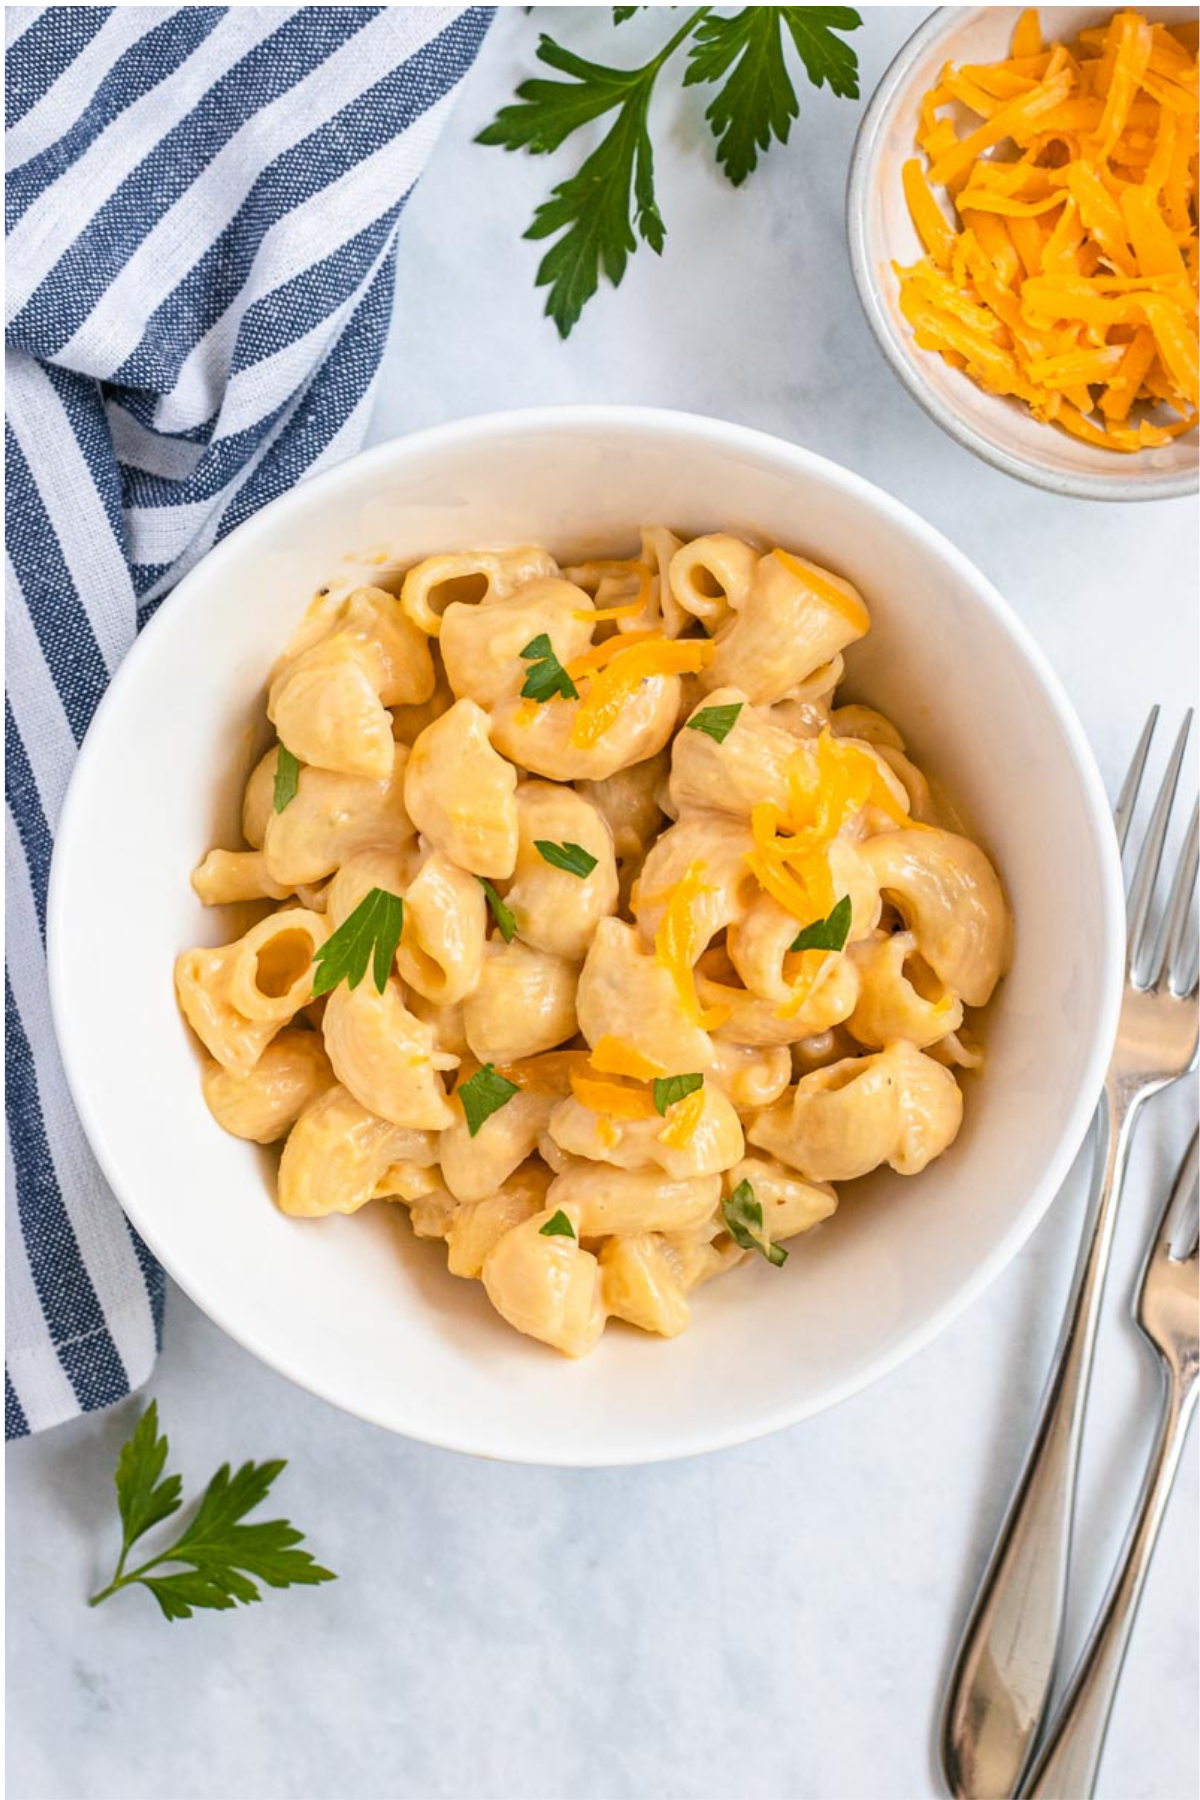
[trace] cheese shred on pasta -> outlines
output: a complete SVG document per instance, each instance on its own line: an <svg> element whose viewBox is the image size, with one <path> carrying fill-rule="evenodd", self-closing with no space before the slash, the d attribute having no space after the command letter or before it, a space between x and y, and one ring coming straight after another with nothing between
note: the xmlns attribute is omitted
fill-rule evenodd
<svg viewBox="0 0 1200 1800"><path fill-rule="evenodd" d="M659 963L670 974L685 1015L690 1022L709 1031L724 1023L727 1015L722 1008L703 1010L697 996L694 970L703 946L703 931L695 903L713 891L705 882L705 863L695 860L669 892L662 919L655 937L655 950Z"/></svg>
<svg viewBox="0 0 1200 1800"><path fill-rule="evenodd" d="M611 726L642 683L652 677L696 673L712 661L714 652L710 642L693 638L671 640L649 633L631 633L609 640L567 668L573 679L595 670L571 729L570 742L574 748L591 748Z"/></svg>
<svg viewBox="0 0 1200 1800"><path fill-rule="evenodd" d="M936 352L987 391L1020 399L1038 417L1095 446L1126 453L1159 446L1194 428L1200 403L1200 357L1197 350L1197 143L1198 81L1195 22L1151 23L1127 9L1068 44L1044 44L1036 8L1021 14L1007 59L990 65L946 67L921 104L917 143L925 158L906 161L901 179L908 208L926 255L898 272L901 309L922 349ZM980 120L959 135L944 109Z"/></svg>

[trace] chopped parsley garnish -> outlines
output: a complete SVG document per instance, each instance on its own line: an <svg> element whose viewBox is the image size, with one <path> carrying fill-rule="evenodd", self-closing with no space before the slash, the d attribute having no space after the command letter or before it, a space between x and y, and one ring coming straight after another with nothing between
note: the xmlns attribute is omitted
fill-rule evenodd
<svg viewBox="0 0 1200 1800"><path fill-rule="evenodd" d="M494 918L501 936L506 944L512 942L517 928L515 916L490 881L482 877L477 877L485 893L488 905Z"/></svg>
<svg viewBox="0 0 1200 1800"><path fill-rule="evenodd" d="M376 988L380 993L384 991L403 928L404 906L400 897L377 887L372 889L314 955L317 968L313 984L313 997L329 992L345 979L350 990L360 985L373 954L373 971Z"/></svg>
<svg viewBox="0 0 1200 1800"><path fill-rule="evenodd" d="M543 703L556 696L569 699L578 698L578 690L555 654L548 634L542 632L520 651L522 659L532 663L521 690L522 696Z"/></svg>
<svg viewBox="0 0 1200 1800"><path fill-rule="evenodd" d="M655 1079L653 1083L653 1096L655 1108L660 1115L665 1115L668 1107L685 1098L702 1087L704 1078L702 1073L685 1073Z"/></svg>
<svg viewBox="0 0 1200 1800"><path fill-rule="evenodd" d="M762 1207L749 1181L743 1179L722 1206L722 1213L731 1236L741 1248L756 1251L774 1266L782 1266L789 1254L782 1246L770 1243L764 1232Z"/></svg>
<svg viewBox="0 0 1200 1800"><path fill-rule="evenodd" d="M725 705L705 708L686 721L686 728L703 732L719 744L723 743L736 722L744 703L739 702Z"/></svg>
<svg viewBox="0 0 1200 1800"><path fill-rule="evenodd" d="M535 840L535 847L543 860L552 866L569 873L581 879L586 878L597 865L598 859L577 844L568 841L560 844L544 840Z"/></svg>
<svg viewBox="0 0 1200 1800"><path fill-rule="evenodd" d="M298 793L300 766L299 761L281 742L278 747L273 796L273 807L276 814L282 813Z"/></svg>
<svg viewBox="0 0 1200 1800"><path fill-rule="evenodd" d="M561 1209L556 1211L550 1219L539 1228L539 1234L549 1237L560 1236L576 1239L576 1234L570 1220Z"/></svg>
<svg viewBox="0 0 1200 1800"><path fill-rule="evenodd" d="M802 929L789 947L792 952L809 950L840 951L844 948L852 920L852 903L848 894L839 900L826 918L815 921Z"/></svg>
<svg viewBox="0 0 1200 1800"><path fill-rule="evenodd" d="M474 1138L488 1118L509 1102L520 1090L517 1084L498 1074L493 1064L487 1063L457 1089L457 1096L462 1104L470 1136Z"/></svg>

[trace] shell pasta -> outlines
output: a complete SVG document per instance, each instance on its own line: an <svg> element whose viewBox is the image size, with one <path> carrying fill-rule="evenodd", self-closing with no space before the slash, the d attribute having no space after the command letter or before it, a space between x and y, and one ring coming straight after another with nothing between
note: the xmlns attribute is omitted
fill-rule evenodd
<svg viewBox="0 0 1200 1800"><path fill-rule="evenodd" d="M182 951L174 970L179 1007L203 1048L202 1093L217 1124L243 1139L280 1146L277 1204L296 1219L352 1212L376 1200L405 1207L417 1236L444 1240L450 1274L478 1282L509 1325L573 1358L593 1349L610 1318L668 1338L686 1329L694 1289L739 1264L762 1260L777 1280L794 1242L836 1213L839 1186L881 1167L914 1175L951 1146L962 1122L964 1081L984 1060L970 1015L987 1004L1007 965L1012 924L1000 880L982 849L951 827L893 724L866 705L835 703L845 653L870 628L866 602L848 581L795 553L716 532L687 541L651 526L635 554L562 567L540 546L428 556L395 585L319 597L268 677L268 715L278 739L248 776L241 844L209 851L191 878L204 905L252 902L257 923L230 944Z"/></svg>

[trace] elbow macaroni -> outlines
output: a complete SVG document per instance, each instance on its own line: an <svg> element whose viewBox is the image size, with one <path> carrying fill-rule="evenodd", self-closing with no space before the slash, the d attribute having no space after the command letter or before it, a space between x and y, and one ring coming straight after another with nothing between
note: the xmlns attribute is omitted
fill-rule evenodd
<svg viewBox="0 0 1200 1800"><path fill-rule="evenodd" d="M574 1358L594 1348L610 1317L665 1338L685 1330L695 1287L832 1217L840 1185L884 1165L908 1176L951 1147L962 1119L964 1075L983 1063L969 1011L986 1005L1009 960L1012 922L996 870L945 810L890 721L864 704L833 705L845 652L869 627L867 607L850 583L789 552L718 532L687 540L648 526L635 556L560 565L541 547L433 555L408 570L398 597L376 587L318 599L269 678L267 714L298 772L290 792L273 745L246 781L240 848L210 850L191 878L204 905L252 901L260 921L231 944L183 951L174 970L179 1007L204 1048L203 1099L224 1130L261 1144L280 1143L278 1205L297 1219L352 1212L374 1200L403 1202L416 1235L444 1241L450 1273L480 1282L507 1323ZM359 979L315 982L377 889L401 902L398 942ZM747 1193L761 1213L761 1242L744 1225Z"/></svg>

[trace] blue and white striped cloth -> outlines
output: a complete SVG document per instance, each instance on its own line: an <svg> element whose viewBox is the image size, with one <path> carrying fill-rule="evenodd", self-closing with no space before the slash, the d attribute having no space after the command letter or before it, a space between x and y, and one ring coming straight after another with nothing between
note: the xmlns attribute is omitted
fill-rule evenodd
<svg viewBox="0 0 1200 1800"><path fill-rule="evenodd" d="M149 614L204 551L268 500L361 445L390 316L398 219L485 32L490 7L70 7L7 9L6 361L7 383L7 898L6 1437L18 1436L118 1400L148 1377L162 1331L163 1277L102 1180L70 1104L50 1022L44 959L45 903L53 834L75 755L109 678Z"/></svg>

